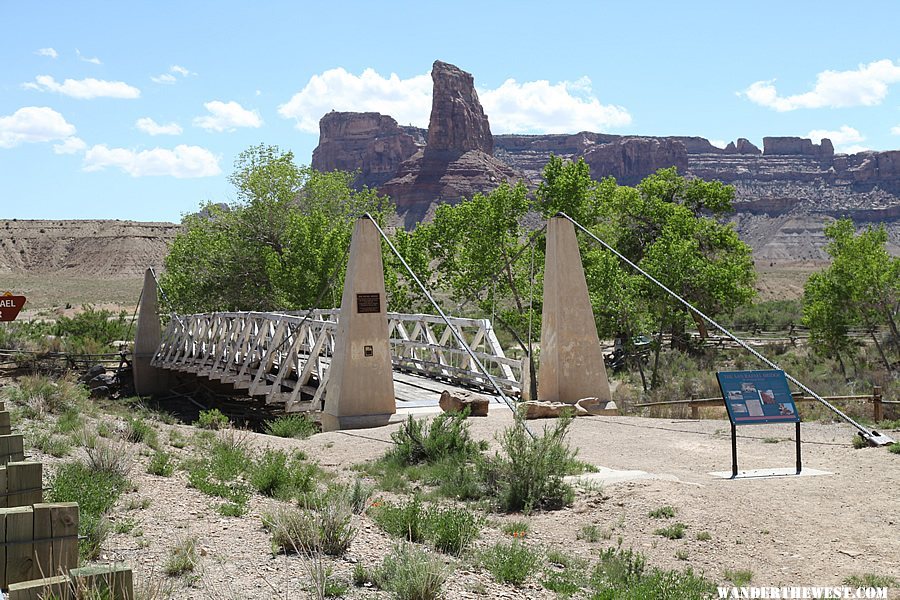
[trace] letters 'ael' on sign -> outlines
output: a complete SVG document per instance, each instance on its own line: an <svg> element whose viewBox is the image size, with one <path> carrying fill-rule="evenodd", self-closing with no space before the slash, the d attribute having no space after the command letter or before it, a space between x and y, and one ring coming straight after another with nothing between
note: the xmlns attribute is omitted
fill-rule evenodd
<svg viewBox="0 0 900 600"><path fill-rule="evenodd" d="M16 296L9 292L5 292L0 297L0 322L14 321L27 300L24 296Z"/></svg>

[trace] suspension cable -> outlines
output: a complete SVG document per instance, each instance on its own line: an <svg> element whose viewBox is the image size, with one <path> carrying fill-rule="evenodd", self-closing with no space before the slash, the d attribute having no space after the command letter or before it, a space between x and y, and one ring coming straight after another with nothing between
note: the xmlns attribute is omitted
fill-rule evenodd
<svg viewBox="0 0 900 600"><path fill-rule="evenodd" d="M512 412L516 422L524 427L525 431L534 439L535 435L529 428L511 400L503 391L475 353L464 340L444 312L412 269L390 240L374 218L367 212L365 215L373 224L392 252L393 252L438 313L458 342L485 376L498 395Z"/></svg>
<svg viewBox="0 0 900 600"><path fill-rule="evenodd" d="M872 445L885 445L895 442L891 438L873 429L869 429L859 423L817 394L807 386L785 371L778 365L761 354L687 301L601 239L563 212L559 212L556 216L563 217L588 236L608 250L692 311L707 321L724 334L771 368L783 371L787 379L794 383L801 389L858 430L860 435Z"/></svg>

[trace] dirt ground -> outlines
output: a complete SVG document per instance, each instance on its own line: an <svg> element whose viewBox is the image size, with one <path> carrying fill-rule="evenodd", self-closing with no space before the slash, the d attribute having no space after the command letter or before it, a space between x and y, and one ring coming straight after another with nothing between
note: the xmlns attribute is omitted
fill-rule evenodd
<svg viewBox="0 0 900 600"><path fill-rule="evenodd" d="M625 417L577 418L569 436L582 461L604 467L644 471L656 478L580 487L573 508L527 516L489 514L488 523L474 549L460 559L446 586L448 598L555 598L535 580L518 589L494 583L490 575L473 565L474 552L506 537L498 528L505 521L526 519L530 528L525 543L540 548L555 548L592 560L602 548L619 545L644 552L652 566L676 569L689 567L724 585L726 569L750 569L753 585L837 585L853 574L900 575L900 515L897 511L900 483L900 456L881 448L852 449L852 428L840 424L803 424L804 466L825 471L830 475L727 481L707 473L730 470L730 436L727 421L689 421ZM280 503L254 495L249 514L241 518L219 516L213 500L188 487L183 471L168 479L145 474L147 456L139 456L134 473L135 490L120 498L112 520L132 520L136 526L132 533L113 534L104 546L103 560L124 560L133 566L139 578L167 579L160 571L170 548L180 538L195 537L202 552L201 565L195 577L176 578L174 598L296 598L308 582L300 557L273 556L259 517ZM323 433L302 441L248 433L254 446L303 450L323 468L349 480L356 475L351 466L380 456L389 446L394 425L377 429ZM738 450L741 469L793 466L792 426L745 426L739 430ZM394 543L364 514L354 521L359 530L346 557L330 562L334 575L349 579L355 562L374 568ZM496 446L495 434L512 423L510 412L493 408L490 417L470 419L473 435ZM688 526L684 539L670 540L654 534L654 530L677 521ZM576 538L581 527L594 524L610 538L593 543ZM386 593L367 588L350 588L347 598L387 597ZM672 519L651 519L647 512L665 505L677 509ZM190 436L191 426L159 424L161 441L168 441L167 429L177 428ZM134 508L140 499L150 499L144 510ZM696 540L698 532L709 532L709 541ZM188 450L165 449L177 455ZM539 432L541 422L529 422Z"/></svg>

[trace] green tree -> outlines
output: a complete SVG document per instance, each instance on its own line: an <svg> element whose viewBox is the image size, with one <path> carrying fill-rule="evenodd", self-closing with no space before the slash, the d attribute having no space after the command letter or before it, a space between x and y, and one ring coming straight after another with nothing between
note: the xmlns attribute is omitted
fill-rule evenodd
<svg viewBox="0 0 900 600"><path fill-rule="evenodd" d="M804 323L809 327L814 347L825 354L838 356L852 350L848 334L851 326L862 326L870 335L886 369L891 372L891 363L878 335L880 328L887 327L889 343L897 353L900 340L896 319L900 298L900 258L891 257L886 250L887 235L883 226L867 228L857 234L851 220L843 218L825 227L825 234L830 240L826 250L832 258L832 264L825 270L810 277L804 289Z"/></svg>
<svg viewBox="0 0 900 600"><path fill-rule="evenodd" d="M162 281L173 310L180 312L203 312L220 310L257 310L262 311L309 308L318 302L319 308L339 305L348 249L355 220L367 212L383 223L392 210L389 201L370 189L354 190L351 186L354 174L338 171L323 173L295 164L293 154L273 146L259 145L246 150L236 159L234 172L229 179L236 189L237 201L229 206L208 204L199 214L184 217L182 231L175 239L165 262L166 270ZM388 278L401 301L406 302L394 272Z"/></svg>
<svg viewBox="0 0 900 600"><path fill-rule="evenodd" d="M455 205L441 205L437 210L433 222L419 226L413 235L421 238L433 262L435 282L458 303L476 302L483 314L498 316L522 336L529 324L529 307L533 306L534 312L530 320L536 329L540 319L542 287L543 250L536 246L534 257L534 276L532 280L530 237L524 223L532 204L526 187L521 182L515 185L504 183L487 195L478 194Z"/></svg>

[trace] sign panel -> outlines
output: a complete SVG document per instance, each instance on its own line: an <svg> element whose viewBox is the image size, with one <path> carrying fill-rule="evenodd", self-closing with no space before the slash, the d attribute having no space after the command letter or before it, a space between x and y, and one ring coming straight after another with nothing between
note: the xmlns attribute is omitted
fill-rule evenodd
<svg viewBox="0 0 900 600"><path fill-rule="evenodd" d="M779 370L756 371L718 372L717 377L730 420L734 425L776 423L799 423L800 419L784 373Z"/></svg>
<svg viewBox="0 0 900 600"><path fill-rule="evenodd" d="M22 296L14 296L9 292L6 293L0 296L0 322L14 321L26 302L26 297Z"/></svg>
<svg viewBox="0 0 900 600"><path fill-rule="evenodd" d="M357 293L357 313L381 313L380 294L376 293Z"/></svg>

